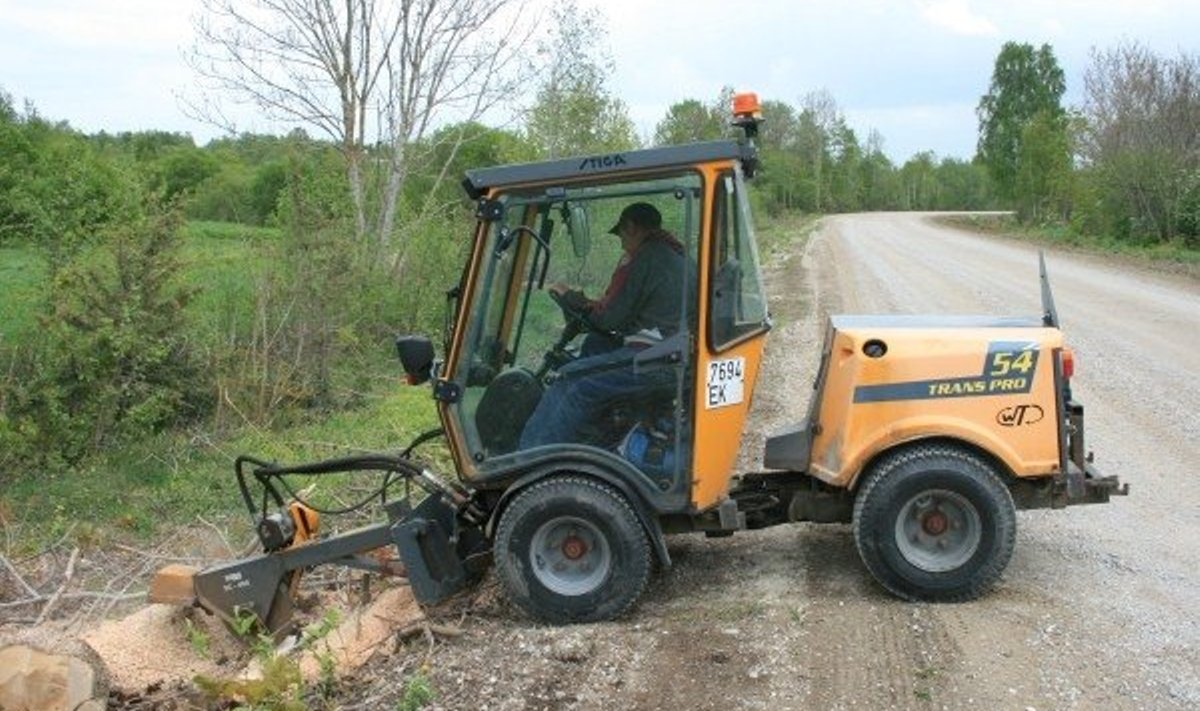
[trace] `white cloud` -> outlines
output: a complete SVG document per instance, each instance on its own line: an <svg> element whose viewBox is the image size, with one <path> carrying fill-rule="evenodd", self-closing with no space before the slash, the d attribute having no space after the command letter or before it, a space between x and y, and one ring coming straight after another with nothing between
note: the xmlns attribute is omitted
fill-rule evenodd
<svg viewBox="0 0 1200 711"><path fill-rule="evenodd" d="M998 34L998 29L987 17L973 13L965 0L936 0L919 3L921 15L929 23L958 35L971 36L993 36Z"/></svg>
<svg viewBox="0 0 1200 711"><path fill-rule="evenodd" d="M100 49L119 49L125 51L171 51L190 36L190 14L194 8L192 2L159 2L155 0L114 0L101 4L79 0L54 0L38 3L10 2L0 0L0 9L10 29L18 29L30 39L79 50Z"/></svg>

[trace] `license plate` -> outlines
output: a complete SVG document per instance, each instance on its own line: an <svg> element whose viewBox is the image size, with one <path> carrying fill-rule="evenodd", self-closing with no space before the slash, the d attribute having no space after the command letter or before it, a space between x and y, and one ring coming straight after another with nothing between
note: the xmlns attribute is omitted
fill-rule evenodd
<svg viewBox="0 0 1200 711"><path fill-rule="evenodd" d="M713 409L735 405L742 403L744 399L745 357L734 358L713 361L708 364L706 383L706 409Z"/></svg>

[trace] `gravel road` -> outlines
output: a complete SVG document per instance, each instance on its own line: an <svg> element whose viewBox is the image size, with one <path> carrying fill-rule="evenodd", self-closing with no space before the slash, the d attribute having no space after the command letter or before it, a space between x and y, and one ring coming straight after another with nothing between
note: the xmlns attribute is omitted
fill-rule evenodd
<svg viewBox="0 0 1200 711"><path fill-rule="evenodd" d="M713 540L679 536L669 541L675 567L658 576L634 611L617 622L561 628L536 627L508 605L489 581L472 599L439 614L462 625L465 633L435 650L428 669L443 708L540 709L800 709L805 708L1155 709L1200 707L1200 478L1194 472L1200 447L1200 284L1103 259L1051 251L1046 257L1063 327L1078 356L1075 396L1087 406L1089 440L1100 468L1131 483L1132 494L1108 505L1019 514L1016 554L998 586L980 601L951 605L910 604L893 599L873 582L858 559L849 526L793 525ZM802 249L771 264L767 282L777 320L742 457L744 468L757 468L763 435L800 418L806 410L824 318L832 313L1040 314L1036 249L1026 244L959 231L912 213L826 217ZM386 661L364 677L380 679L395 661ZM379 686L362 698L380 698Z"/></svg>

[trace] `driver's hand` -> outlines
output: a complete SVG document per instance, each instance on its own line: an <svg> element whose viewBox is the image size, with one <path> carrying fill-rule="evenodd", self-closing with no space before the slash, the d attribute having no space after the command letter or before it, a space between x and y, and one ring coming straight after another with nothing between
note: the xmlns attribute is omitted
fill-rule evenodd
<svg viewBox="0 0 1200 711"><path fill-rule="evenodd" d="M591 303L583 293L582 291L576 290L566 290L561 295L562 301L569 307L577 311L584 312L591 310Z"/></svg>

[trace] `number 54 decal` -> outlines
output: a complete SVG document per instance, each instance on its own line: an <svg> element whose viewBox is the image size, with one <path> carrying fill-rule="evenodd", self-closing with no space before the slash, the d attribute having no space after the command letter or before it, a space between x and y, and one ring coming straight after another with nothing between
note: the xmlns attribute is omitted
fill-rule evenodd
<svg viewBox="0 0 1200 711"><path fill-rule="evenodd" d="M1004 347L1023 344L1015 344L995 343L989 351L985 376L994 378L1007 377L1012 375L1029 376L1036 367L1038 351L1033 348L1034 344L1029 344L1019 350L994 350L997 346Z"/></svg>

